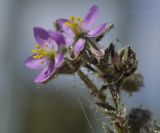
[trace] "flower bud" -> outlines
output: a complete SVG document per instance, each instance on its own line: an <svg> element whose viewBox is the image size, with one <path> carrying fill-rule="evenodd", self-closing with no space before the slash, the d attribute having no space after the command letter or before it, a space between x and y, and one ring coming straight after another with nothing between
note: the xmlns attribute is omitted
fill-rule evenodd
<svg viewBox="0 0 160 133"><path fill-rule="evenodd" d="M122 89L125 90L125 91L130 93L135 92L140 90L140 87L142 87L144 83L144 79L142 74L137 72L134 73L134 74L124 79L123 80L122 85Z"/></svg>

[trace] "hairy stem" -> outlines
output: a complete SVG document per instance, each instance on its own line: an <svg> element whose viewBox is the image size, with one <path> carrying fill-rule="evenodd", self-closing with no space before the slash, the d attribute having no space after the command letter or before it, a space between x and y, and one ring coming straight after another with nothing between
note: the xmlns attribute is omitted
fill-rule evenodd
<svg viewBox="0 0 160 133"><path fill-rule="evenodd" d="M88 89L90 89L92 94L97 94L98 92L98 90L95 84L91 81L87 75L85 75L85 73L80 70L78 70L78 74L82 81L87 85Z"/></svg>

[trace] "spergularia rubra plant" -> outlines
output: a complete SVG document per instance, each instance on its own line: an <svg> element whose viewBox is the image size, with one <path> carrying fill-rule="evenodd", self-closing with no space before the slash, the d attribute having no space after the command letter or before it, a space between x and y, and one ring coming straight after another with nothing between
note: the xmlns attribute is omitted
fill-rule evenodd
<svg viewBox="0 0 160 133"><path fill-rule="evenodd" d="M120 95L122 91L128 92L131 94L139 89L143 84L143 76L137 72L138 63L135 52L129 46L116 50L116 45L115 41L111 42L107 48L100 48L99 42L113 27L114 25L105 23L98 26L99 27L94 28L96 22L99 17L99 8L94 4L89 10L86 16L82 19L78 17L71 16L70 19L60 18L55 21L55 31L51 30L47 30L43 28L39 27L33 27L34 35L36 42L36 49L32 49L32 55L25 61L25 65L29 68L34 69L43 69L41 73L34 79L35 83L42 84L46 83L51 80L57 75L64 74L70 74L77 73L80 78L91 92L91 95L97 98L97 102L95 103L99 110L107 116L112 124L104 124L107 133L135 133L134 127L133 123L137 122L130 116L136 116L132 113L137 111L132 111L127 117L126 112L126 108L122 106L121 99L121 95ZM139 120L143 126L137 128L136 133L154 133L158 132L159 128L156 124L155 128L145 128L145 124L150 120L151 120L150 113L149 113L147 121L143 122L143 117ZM96 74L99 79L103 81L100 88L95 84L85 72L81 70L82 67L95 74ZM145 111L138 110L141 114L141 112L145 114Z"/></svg>

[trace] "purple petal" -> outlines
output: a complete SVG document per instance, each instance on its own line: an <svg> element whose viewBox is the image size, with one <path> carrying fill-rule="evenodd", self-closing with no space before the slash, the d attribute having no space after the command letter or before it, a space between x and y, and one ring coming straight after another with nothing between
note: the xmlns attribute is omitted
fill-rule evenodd
<svg viewBox="0 0 160 133"><path fill-rule="evenodd" d="M60 19L59 19L55 22L57 22L59 26L61 31L72 36L74 36L74 33L73 33L71 28L66 26L66 24L65 23L69 21L66 19L62 18Z"/></svg>
<svg viewBox="0 0 160 133"><path fill-rule="evenodd" d="M96 22L99 16L99 8L95 5L90 8L88 13L85 17L83 21L85 24L84 29L85 31L91 29L91 28Z"/></svg>
<svg viewBox="0 0 160 133"><path fill-rule="evenodd" d="M56 23L59 24L57 25L61 27L64 23L68 21L68 20L64 18L59 18L61 19L56 20Z"/></svg>
<svg viewBox="0 0 160 133"><path fill-rule="evenodd" d="M43 48L46 50L49 50L53 48L54 50L58 51L59 47L59 45L57 45L56 41L52 39L49 39L45 44Z"/></svg>
<svg viewBox="0 0 160 133"><path fill-rule="evenodd" d="M46 40L47 41L49 39L49 35L47 31L44 29L40 27L35 27L33 28L34 36L36 41L39 45L43 46Z"/></svg>
<svg viewBox="0 0 160 133"><path fill-rule="evenodd" d="M48 33L49 31L50 37L54 40L55 40L58 45L59 46L63 44L65 44L65 40L64 37L61 32L57 32L49 30Z"/></svg>
<svg viewBox="0 0 160 133"><path fill-rule="evenodd" d="M36 59L33 58L34 55L30 56L25 62L25 66L32 69L39 69L43 67L47 64L47 59L46 58Z"/></svg>
<svg viewBox="0 0 160 133"><path fill-rule="evenodd" d="M107 23L105 23L92 30L88 32L88 37L97 37L104 33L107 27Z"/></svg>
<svg viewBox="0 0 160 133"><path fill-rule="evenodd" d="M79 53L80 55L80 52L84 49L85 45L85 39L81 39L83 38L79 39L76 43L74 47L74 53L78 55Z"/></svg>
<svg viewBox="0 0 160 133"><path fill-rule="evenodd" d="M55 72L56 72L55 67L55 66L54 62L50 62L49 65L44 68L42 72L38 75L34 81L36 83L41 84L45 83L52 78Z"/></svg>
<svg viewBox="0 0 160 133"><path fill-rule="evenodd" d="M98 50L92 47L90 47L91 52L98 57L101 57L99 58L104 57L104 51L103 51L99 49Z"/></svg>
<svg viewBox="0 0 160 133"><path fill-rule="evenodd" d="M56 57L55 58L55 68L57 68L61 67L64 61L64 55L62 53L58 53Z"/></svg>
<svg viewBox="0 0 160 133"><path fill-rule="evenodd" d="M65 42L66 46L68 46L72 45L74 41L74 37L69 36L65 35Z"/></svg>

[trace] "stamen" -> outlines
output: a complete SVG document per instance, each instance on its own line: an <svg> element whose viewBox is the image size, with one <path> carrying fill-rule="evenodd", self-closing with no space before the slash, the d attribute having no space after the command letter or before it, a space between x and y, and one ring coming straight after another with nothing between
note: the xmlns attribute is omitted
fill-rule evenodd
<svg viewBox="0 0 160 133"><path fill-rule="evenodd" d="M40 60L40 64L43 64L45 62L41 61Z"/></svg>
<svg viewBox="0 0 160 133"><path fill-rule="evenodd" d="M65 24L67 27L71 27L73 25L71 23L67 22L65 22Z"/></svg>
<svg viewBox="0 0 160 133"><path fill-rule="evenodd" d="M41 54L44 50L41 48L39 48L39 53Z"/></svg>
<svg viewBox="0 0 160 133"><path fill-rule="evenodd" d="M69 22L65 22L66 26L71 28L74 33L78 35L79 34L83 31L82 30L81 26L83 26L83 21L80 17L76 17L76 19L74 16L70 16L70 20L69 18L70 21Z"/></svg>
<svg viewBox="0 0 160 133"><path fill-rule="evenodd" d="M38 59L39 57L39 55L34 55L33 57L34 59Z"/></svg>
<svg viewBox="0 0 160 133"><path fill-rule="evenodd" d="M77 21L81 23L83 22L81 18L79 17L77 17Z"/></svg>
<svg viewBox="0 0 160 133"><path fill-rule="evenodd" d="M39 55L39 58L43 58L44 56L43 55Z"/></svg>
<svg viewBox="0 0 160 133"><path fill-rule="evenodd" d="M78 24L79 23L74 22L72 25L72 30L76 33L78 33L78 28L77 30Z"/></svg>
<svg viewBox="0 0 160 133"><path fill-rule="evenodd" d="M44 57L49 57L50 59L54 59L55 55L56 57L57 52L53 49L47 50L48 49L43 49L40 45L36 44L36 48L38 49L34 49L33 48L32 53L36 55L33 56L34 59L40 59ZM47 44L45 44L45 47L49 47L49 45ZM42 61L41 64L43 63Z"/></svg>
<svg viewBox="0 0 160 133"><path fill-rule="evenodd" d="M37 53L37 50L33 49L32 52L32 53L36 54L34 53Z"/></svg>
<svg viewBox="0 0 160 133"><path fill-rule="evenodd" d="M36 48L39 49L41 47L37 44L36 43Z"/></svg>
<svg viewBox="0 0 160 133"><path fill-rule="evenodd" d="M71 23L72 22L76 21L75 20L74 16L70 16Z"/></svg>

